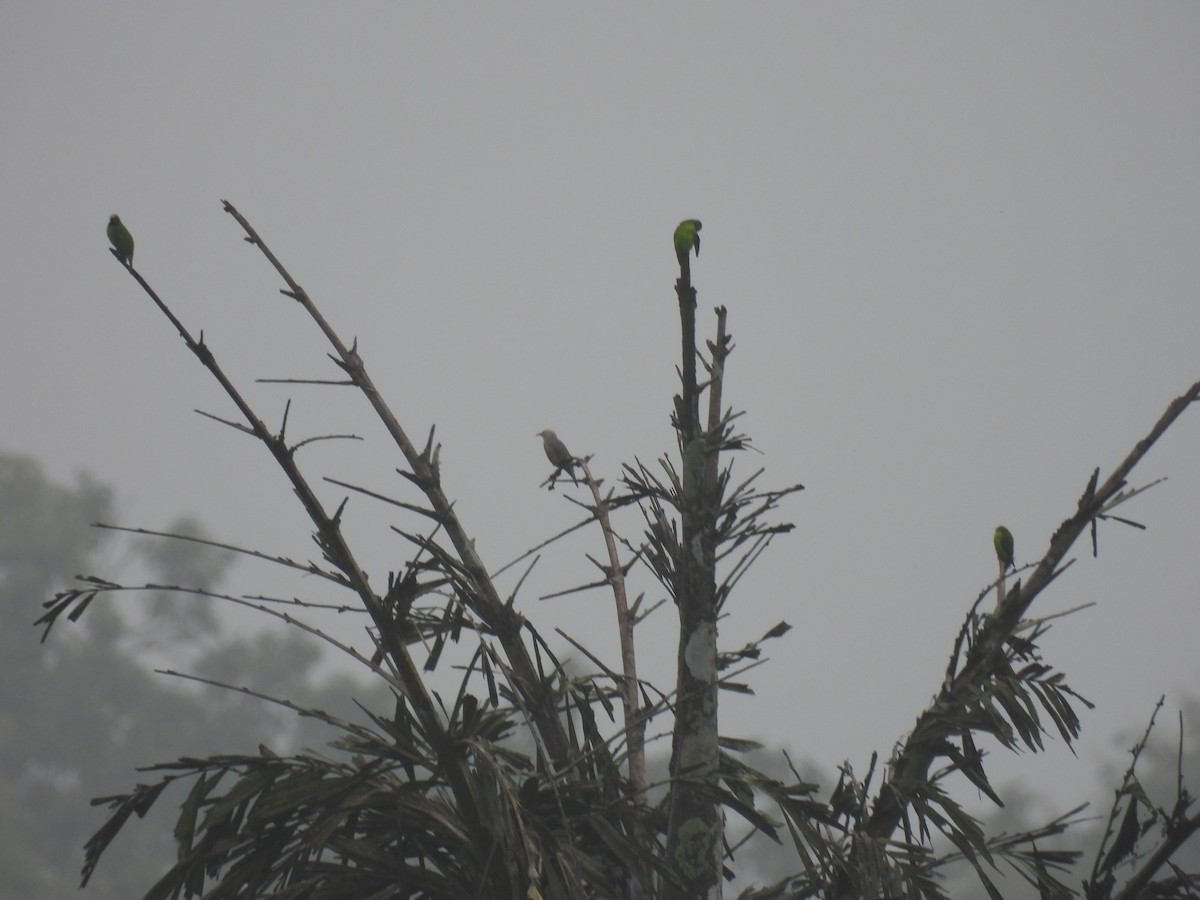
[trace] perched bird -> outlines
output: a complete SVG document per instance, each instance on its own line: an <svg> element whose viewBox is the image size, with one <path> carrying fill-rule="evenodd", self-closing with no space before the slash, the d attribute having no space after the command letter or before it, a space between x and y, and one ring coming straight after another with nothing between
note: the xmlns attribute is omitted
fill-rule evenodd
<svg viewBox="0 0 1200 900"><path fill-rule="evenodd" d="M695 218L681 221L674 233L674 245L681 268L687 268L689 255L693 247L698 257L700 246L700 239L699 232L702 226L701 222Z"/></svg>
<svg viewBox="0 0 1200 900"><path fill-rule="evenodd" d="M1012 534L1004 525L996 527L994 534L994 545L997 557L1003 571L1007 571L1010 567L1015 569L1014 552L1014 540Z"/></svg>
<svg viewBox="0 0 1200 900"><path fill-rule="evenodd" d="M553 430L546 429L537 434L543 439L543 444L546 455L549 460L555 467L557 472L566 470L574 480L576 460Z"/></svg>
<svg viewBox="0 0 1200 900"><path fill-rule="evenodd" d="M111 214L107 229L107 236L114 248L119 259L128 266L132 266L134 250L134 241L132 235L121 221L117 214Z"/></svg>

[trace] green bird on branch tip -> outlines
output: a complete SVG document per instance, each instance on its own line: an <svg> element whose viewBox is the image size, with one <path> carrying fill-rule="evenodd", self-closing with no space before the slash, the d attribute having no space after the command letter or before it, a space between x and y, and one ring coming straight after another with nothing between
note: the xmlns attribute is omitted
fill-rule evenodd
<svg viewBox="0 0 1200 900"><path fill-rule="evenodd" d="M1014 546L1014 540L1011 532L1004 525L996 527L994 534L994 545L998 561L1002 567L1002 571L1007 571L1010 567L1015 569Z"/></svg>
<svg viewBox="0 0 1200 900"><path fill-rule="evenodd" d="M121 262L132 268L134 249L134 241L132 236L117 214L111 214L107 228L107 236Z"/></svg>
<svg viewBox="0 0 1200 900"><path fill-rule="evenodd" d="M701 221L696 219L687 219L679 223L674 233L674 244L677 256L681 267L687 267L690 252L694 249L698 258L700 247L700 237L699 233L702 227Z"/></svg>

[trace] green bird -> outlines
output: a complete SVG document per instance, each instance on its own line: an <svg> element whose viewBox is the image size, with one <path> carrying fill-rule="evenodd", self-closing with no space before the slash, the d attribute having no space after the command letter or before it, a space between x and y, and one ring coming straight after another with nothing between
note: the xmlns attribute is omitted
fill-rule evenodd
<svg viewBox="0 0 1200 900"><path fill-rule="evenodd" d="M131 267L134 253L134 239L117 214L111 214L107 229L107 236L114 248L117 256L122 262Z"/></svg>
<svg viewBox="0 0 1200 900"><path fill-rule="evenodd" d="M689 254L693 248L698 258L700 247L700 239L699 232L702 227L701 221L693 218L680 222L674 233L674 245L681 268L687 268Z"/></svg>
<svg viewBox="0 0 1200 900"><path fill-rule="evenodd" d="M998 560L1004 572L1010 567L1015 569L1014 552L1014 541L1012 533L1004 525L996 527L994 534L994 546Z"/></svg>

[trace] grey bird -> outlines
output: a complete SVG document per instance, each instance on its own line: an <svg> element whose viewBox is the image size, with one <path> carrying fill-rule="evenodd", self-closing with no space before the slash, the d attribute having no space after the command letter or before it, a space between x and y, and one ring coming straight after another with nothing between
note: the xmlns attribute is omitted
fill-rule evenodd
<svg viewBox="0 0 1200 900"><path fill-rule="evenodd" d="M556 468L556 472L566 470L574 480L576 460L553 430L546 429L537 434L543 439L543 444L546 455L549 460Z"/></svg>

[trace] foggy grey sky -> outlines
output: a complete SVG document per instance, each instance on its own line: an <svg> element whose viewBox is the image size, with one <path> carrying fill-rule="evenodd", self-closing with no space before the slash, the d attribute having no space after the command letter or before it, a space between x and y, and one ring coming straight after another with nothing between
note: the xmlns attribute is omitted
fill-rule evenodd
<svg viewBox="0 0 1200 900"><path fill-rule="evenodd" d="M768 484L805 483L783 513L797 524L742 585L722 626L722 646L736 648L784 618L796 627L752 676L756 698L724 697L724 733L755 734L830 765L848 757L862 773L872 748L886 756L938 685L962 614L995 574L991 530L1002 521L1015 532L1018 564L1036 559L1098 465L1107 473L1200 373L1200 53L1200 7L1193 4L858 4L525 6L23 3L0 10L0 180L6 212L0 230L6 327L0 333L0 450L34 454L61 480L84 468L117 488L122 523L156 528L194 511L217 536L277 553L311 557L307 521L263 449L191 411L233 415L230 404L107 250L104 224L117 211L137 238L136 267L212 349L271 423L292 397L291 435L358 432L366 443L318 443L301 457L308 470L402 494L398 460L359 398L338 389L252 385L258 377L335 377L318 336L218 202L224 197L242 210L347 340L357 334L366 364L415 441L438 424L445 486L493 567L579 518L574 507L536 487L548 472L535 432L550 426L613 484L623 460L651 461L672 446L668 420L679 341L671 231L682 217L703 219L703 252L693 268L705 338L715 304L728 305L735 344L725 395L761 452L738 461L739 472L765 464ZM1197 686L1200 411L1192 411L1143 462L1134 483L1171 479L1120 511L1150 528L1102 527L1100 558L1083 557L1034 607L1040 615L1095 601L1098 606L1055 625L1046 655L1099 709L1084 716L1083 760L1112 756L1115 731L1141 728L1160 692L1174 705ZM596 533L549 551L518 603L546 631L556 623L585 638L611 633L612 607L602 594L538 605L535 596L595 577L582 553L602 550ZM353 500L350 527L370 536L368 559L379 582L404 558L379 510ZM1060 746L1044 762L1023 757L1013 771L1077 800L1093 786ZM670 683L672 610L640 637L645 674ZM239 585L265 577L243 565Z"/></svg>

